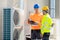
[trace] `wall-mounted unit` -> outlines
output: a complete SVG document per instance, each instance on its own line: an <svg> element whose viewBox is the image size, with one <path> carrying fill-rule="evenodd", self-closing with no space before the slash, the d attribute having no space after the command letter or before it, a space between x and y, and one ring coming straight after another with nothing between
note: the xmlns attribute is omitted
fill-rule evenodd
<svg viewBox="0 0 60 40"><path fill-rule="evenodd" d="M16 40L25 40L23 36L24 36L24 21L25 19L24 10L17 8L12 8L12 12L11 19L12 17L11 21L12 19L11 25L12 24L11 27L13 25L14 27L10 29L12 29L11 32L13 34L10 34L14 36L13 37L12 39L14 40L18 39ZM13 31L12 32L12 30L13 30ZM15 32L15 30L16 30L16 31ZM17 35L16 36L16 34L17 34ZM11 35L11 37L12 37L12 36ZM12 23L13 22L13 24Z"/></svg>
<svg viewBox="0 0 60 40"><path fill-rule="evenodd" d="M14 40L18 39L16 40L24 40L24 36L23 38L24 34L24 11L18 8L4 8L3 11L3 40ZM14 35L15 35L15 36L14 37ZM19 38L17 38L17 37L18 37ZM16 39L15 39L15 38L16 38Z"/></svg>

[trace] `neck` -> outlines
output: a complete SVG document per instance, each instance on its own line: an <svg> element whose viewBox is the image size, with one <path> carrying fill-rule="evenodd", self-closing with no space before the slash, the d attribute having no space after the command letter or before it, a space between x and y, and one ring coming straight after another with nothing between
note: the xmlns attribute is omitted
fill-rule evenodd
<svg viewBox="0 0 60 40"><path fill-rule="evenodd" d="M38 11L34 13L38 14L40 12Z"/></svg>

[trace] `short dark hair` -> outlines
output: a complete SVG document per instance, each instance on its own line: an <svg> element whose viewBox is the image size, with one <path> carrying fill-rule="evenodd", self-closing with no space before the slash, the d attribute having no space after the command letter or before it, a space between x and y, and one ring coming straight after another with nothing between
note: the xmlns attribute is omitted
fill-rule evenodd
<svg viewBox="0 0 60 40"><path fill-rule="evenodd" d="M45 11L47 14L48 12L48 10L42 10Z"/></svg>

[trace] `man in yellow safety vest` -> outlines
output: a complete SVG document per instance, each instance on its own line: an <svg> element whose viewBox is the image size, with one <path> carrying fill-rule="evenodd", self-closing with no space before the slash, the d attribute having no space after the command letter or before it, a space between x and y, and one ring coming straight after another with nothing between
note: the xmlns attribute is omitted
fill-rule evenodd
<svg viewBox="0 0 60 40"><path fill-rule="evenodd" d="M52 18L49 16L48 11L49 10L48 6L44 6L42 9L43 15L42 23L41 32L43 36L42 40L49 40L50 32L50 30L52 26L53 22L52 23Z"/></svg>

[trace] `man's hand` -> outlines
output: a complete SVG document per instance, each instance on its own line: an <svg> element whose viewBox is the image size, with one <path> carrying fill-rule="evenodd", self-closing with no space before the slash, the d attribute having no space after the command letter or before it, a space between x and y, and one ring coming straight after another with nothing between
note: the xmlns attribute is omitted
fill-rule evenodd
<svg viewBox="0 0 60 40"><path fill-rule="evenodd" d="M28 23L30 24L31 19L28 19Z"/></svg>
<svg viewBox="0 0 60 40"><path fill-rule="evenodd" d="M28 23L29 25L30 21L28 18Z"/></svg>

